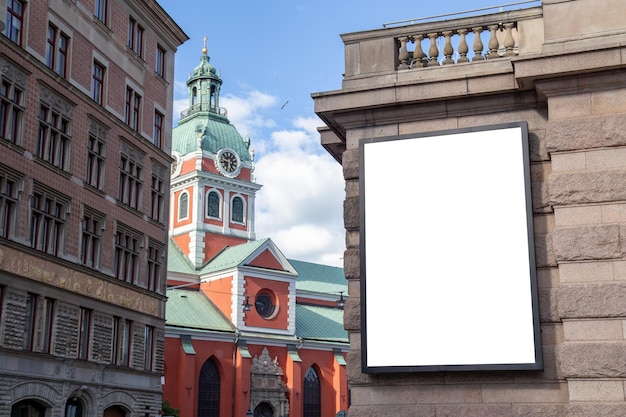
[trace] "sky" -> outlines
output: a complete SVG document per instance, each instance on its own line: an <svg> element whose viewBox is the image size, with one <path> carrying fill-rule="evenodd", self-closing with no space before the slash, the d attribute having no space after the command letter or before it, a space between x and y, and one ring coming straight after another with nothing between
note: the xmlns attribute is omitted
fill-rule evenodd
<svg viewBox="0 0 626 417"><path fill-rule="evenodd" d="M174 124L188 104L186 84L190 72L198 65L205 35L210 62L221 74L220 106L227 109L230 121L242 136L248 135L255 150L255 174L257 183L263 185L256 198L256 235L257 239L270 237L287 258L342 267L345 247L343 220L344 183L341 166L322 148L317 128L324 124L315 114L311 93L340 90L344 65L344 47L340 34L383 28L383 24L516 3L527 3L510 6L506 10L537 6L539 1L532 2L485 0L449 0L410 2L394 0L379 2L356 0L271 0L267 1L227 0L212 2L204 0L156 0L190 38L178 48L175 59ZM496 12L498 8L480 13Z"/></svg>

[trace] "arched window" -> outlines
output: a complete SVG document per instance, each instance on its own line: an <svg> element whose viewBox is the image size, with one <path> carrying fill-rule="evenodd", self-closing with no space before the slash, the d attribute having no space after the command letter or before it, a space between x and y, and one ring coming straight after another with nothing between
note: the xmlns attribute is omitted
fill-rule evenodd
<svg viewBox="0 0 626 417"><path fill-rule="evenodd" d="M189 210L189 194L185 191L180 194L179 198L178 211L178 220L182 220L188 218Z"/></svg>
<svg viewBox="0 0 626 417"><path fill-rule="evenodd" d="M76 398L71 398L66 402L65 413L64 417L83 417L83 406L82 401Z"/></svg>
<svg viewBox="0 0 626 417"><path fill-rule="evenodd" d="M112 406L104 410L103 417L126 417L127 413L126 414L125 410L118 406Z"/></svg>
<svg viewBox="0 0 626 417"><path fill-rule="evenodd" d="M192 106L196 105L197 103L197 88L195 87L193 87L192 92Z"/></svg>
<svg viewBox="0 0 626 417"><path fill-rule="evenodd" d="M321 396L320 381L317 373L313 367L310 367L307 371L304 378L303 395L303 417L321 417Z"/></svg>
<svg viewBox="0 0 626 417"><path fill-rule="evenodd" d="M272 406L268 403L266 402L261 402L255 409L253 415L253 417L273 417L274 415L274 410Z"/></svg>
<svg viewBox="0 0 626 417"><path fill-rule="evenodd" d="M244 223L244 206L243 199L240 197L235 197L232 201L232 206L231 204L232 209L231 220L234 222Z"/></svg>
<svg viewBox="0 0 626 417"><path fill-rule="evenodd" d="M206 209L207 217L220 218L220 197L218 191L210 191L207 196L207 205Z"/></svg>
<svg viewBox="0 0 626 417"><path fill-rule="evenodd" d="M198 391L198 417L220 417L220 380L219 371L216 365L212 359L208 359L203 365L200 373Z"/></svg>
<svg viewBox="0 0 626 417"><path fill-rule="evenodd" d="M215 109L217 105L216 98L216 90L215 85L211 85L210 92L210 103L211 109Z"/></svg>
<svg viewBox="0 0 626 417"><path fill-rule="evenodd" d="M31 400L23 400L13 405L11 409L11 417L45 417L45 407L37 401Z"/></svg>

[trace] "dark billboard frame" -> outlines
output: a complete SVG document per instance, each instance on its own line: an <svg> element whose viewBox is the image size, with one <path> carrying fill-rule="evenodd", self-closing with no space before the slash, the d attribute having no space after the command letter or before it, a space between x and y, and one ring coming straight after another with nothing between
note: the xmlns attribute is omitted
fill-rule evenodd
<svg viewBox="0 0 626 417"><path fill-rule="evenodd" d="M408 135L364 139L359 142L360 170L361 352L363 373L511 370L540 370L542 363L533 226L528 129L526 121Z"/></svg>

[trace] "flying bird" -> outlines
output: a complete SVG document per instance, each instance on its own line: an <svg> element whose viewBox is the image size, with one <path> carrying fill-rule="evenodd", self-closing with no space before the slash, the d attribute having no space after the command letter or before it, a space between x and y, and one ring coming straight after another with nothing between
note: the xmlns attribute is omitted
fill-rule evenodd
<svg viewBox="0 0 626 417"><path fill-rule="evenodd" d="M281 106L281 110L285 108L284 107L288 104L289 101L288 100Z"/></svg>

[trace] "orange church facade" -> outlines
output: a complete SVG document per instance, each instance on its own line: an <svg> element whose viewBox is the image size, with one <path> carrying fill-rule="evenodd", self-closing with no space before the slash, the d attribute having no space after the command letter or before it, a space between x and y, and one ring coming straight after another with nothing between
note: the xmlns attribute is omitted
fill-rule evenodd
<svg viewBox="0 0 626 417"><path fill-rule="evenodd" d="M348 336L343 326L343 303L348 284L340 268L287 259L270 238L257 240L254 232L256 192L262 187L254 182L254 152L248 138L242 138L226 117L226 111L218 106L222 79L211 65L205 47L198 65L188 80L189 104L172 136L173 163L171 185L164 384L163 398L184 417L206 416L313 417L344 415L349 403L345 356L349 348Z"/></svg>

